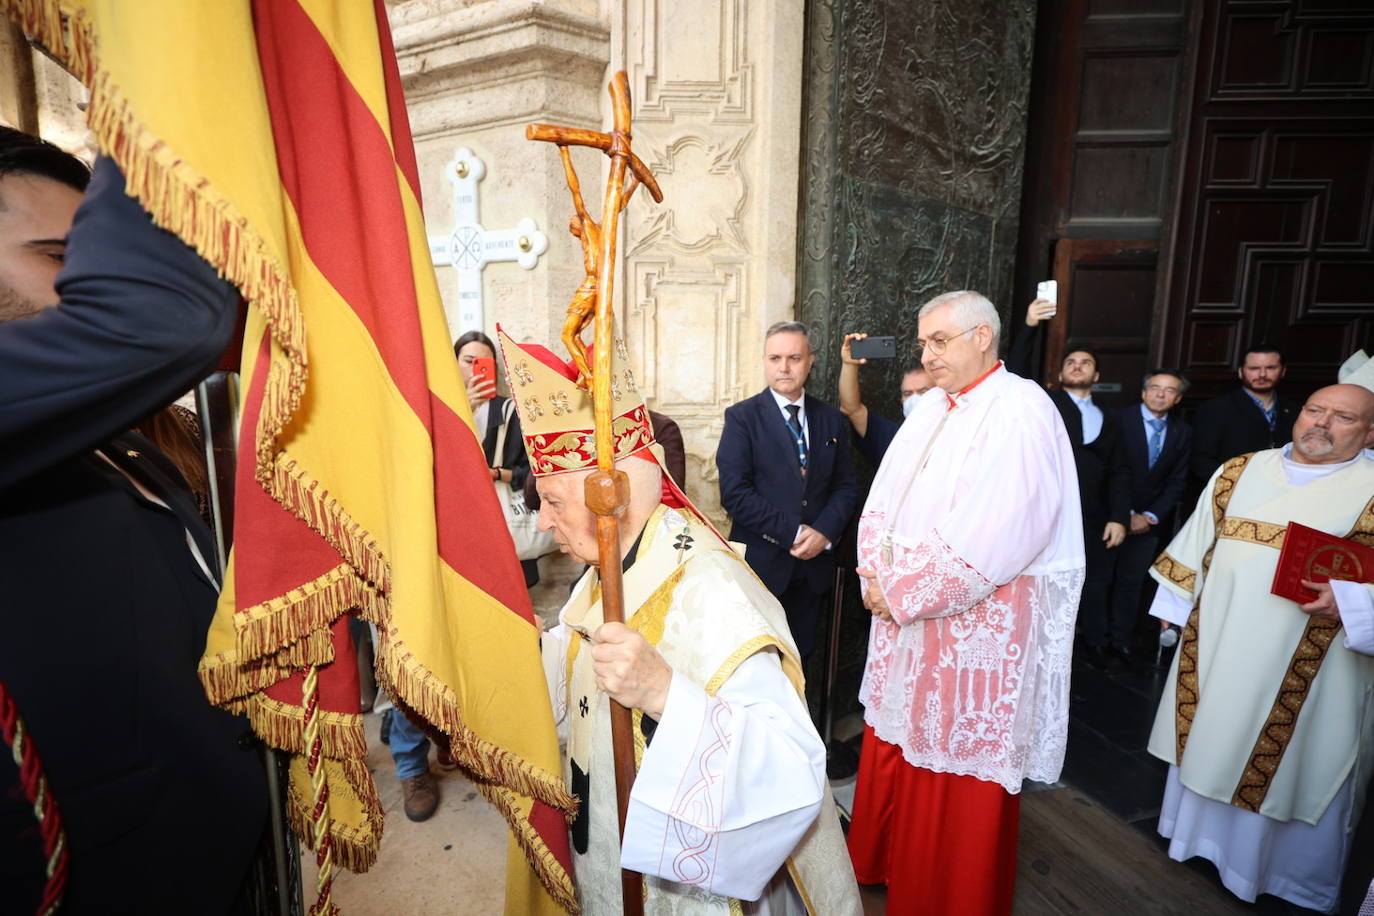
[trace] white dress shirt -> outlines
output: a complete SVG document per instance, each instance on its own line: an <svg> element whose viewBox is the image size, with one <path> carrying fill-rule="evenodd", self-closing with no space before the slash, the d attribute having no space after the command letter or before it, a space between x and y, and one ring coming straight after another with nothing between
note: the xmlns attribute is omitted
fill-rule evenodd
<svg viewBox="0 0 1374 916"><path fill-rule="evenodd" d="M1103 423L1103 412L1092 400L1090 395L1081 399L1071 392L1066 392L1078 408L1082 417L1083 433L1083 445L1091 444L1100 435Z"/></svg>
<svg viewBox="0 0 1374 916"><path fill-rule="evenodd" d="M809 432L806 415L804 388L798 395L796 401L790 401L784 396L770 388L769 391L778 407L785 421L790 424L791 414L787 407L794 405L799 406L798 421L801 426L808 451L810 450Z"/></svg>

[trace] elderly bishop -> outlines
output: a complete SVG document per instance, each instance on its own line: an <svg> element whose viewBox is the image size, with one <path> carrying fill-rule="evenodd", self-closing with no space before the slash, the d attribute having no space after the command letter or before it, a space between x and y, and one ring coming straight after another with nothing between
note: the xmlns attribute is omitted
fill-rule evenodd
<svg viewBox="0 0 1374 916"><path fill-rule="evenodd" d="M889 913L1010 914L1015 870L1020 791L1023 779L1056 780L1065 752L1071 648L1075 614L1084 574L1084 554L1074 456L1058 411L1039 385L1009 373L996 356L1000 325L995 307L979 293L961 290L933 298L918 313L922 361L938 387L923 394L885 455L860 521L859 573L866 578L865 603L874 614L861 696L866 724L849 846L860 882L887 884Z"/></svg>
<svg viewBox="0 0 1374 916"><path fill-rule="evenodd" d="M585 503L584 482L595 466L592 398L573 383L577 372L543 347L516 344L502 332L499 339L539 495L541 528L552 531L563 552L590 566L542 642L553 708L567 741L565 777L582 804L572 828L575 877L584 914L621 914L621 866L645 875L645 913L858 915L862 909L825 777L825 751L803 703L800 662L781 606L717 532L702 519L663 466L644 403L620 351L612 355L615 465L630 477L630 504L619 523L626 624L602 623L595 518ZM619 839L608 707L612 698L633 710L637 770L622 843Z"/></svg>

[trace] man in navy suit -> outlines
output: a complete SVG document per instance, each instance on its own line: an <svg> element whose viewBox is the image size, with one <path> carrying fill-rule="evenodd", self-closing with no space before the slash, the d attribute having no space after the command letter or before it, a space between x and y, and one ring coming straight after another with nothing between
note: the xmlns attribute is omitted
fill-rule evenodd
<svg viewBox="0 0 1374 916"><path fill-rule="evenodd" d="M245 719L209 706L196 672L218 594L216 556L185 481L149 441L125 432L212 371L234 328L238 299L235 289L179 239L157 227L125 191L123 176L110 160L98 160L93 176L74 157L19 131L0 127L0 578L6 593L0 605L0 676L26 725L64 823L70 868L62 914L242 913L244 880L267 817L265 775ZM0 754L0 911L34 913L43 887L45 860L33 809L19 790L20 777L7 752Z"/></svg>
<svg viewBox="0 0 1374 916"><path fill-rule="evenodd" d="M822 597L831 587L835 567L834 546L856 510L859 490L851 466L844 418L836 408L804 393L804 385L815 360L805 324L784 321L769 328L765 340L764 366L768 387L760 393L727 409L717 456L721 504L734 520L730 539L746 544L746 561L783 606L800 654L805 658L814 652Z"/></svg>
<svg viewBox="0 0 1374 916"><path fill-rule="evenodd" d="M1128 537L1119 549L1108 614L1108 638L1111 645L1128 651L1138 612L1142 589L1161 542L1170 535L1171 519L1187 484L1192 446L1192 428L1171 412L1190 385L1176 369L1156 369L1144 378L1141 404L1116 410L1130 468L1131 506Z"/></svg>

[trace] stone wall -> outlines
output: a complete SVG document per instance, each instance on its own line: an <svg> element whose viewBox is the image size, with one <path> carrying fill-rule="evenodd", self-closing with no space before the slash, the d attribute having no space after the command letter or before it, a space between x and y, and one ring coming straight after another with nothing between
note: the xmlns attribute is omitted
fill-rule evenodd
<svg viewBox="0 0 1374 916"><path fill-rule="evenodd" d="M658 206L643 194L630 206L625 223L625 316L628 340L651 405L679 421L688 448L688 494L717 524L723 524L714 459L725 408L762 388L763 333L770 324L795 315L795 257L800 136L802 5L778 0L746 4L731 0L624 0L623 26L614 32L612 60L624 59L634 96L635 146L659 179L666 199Z"/></svg>

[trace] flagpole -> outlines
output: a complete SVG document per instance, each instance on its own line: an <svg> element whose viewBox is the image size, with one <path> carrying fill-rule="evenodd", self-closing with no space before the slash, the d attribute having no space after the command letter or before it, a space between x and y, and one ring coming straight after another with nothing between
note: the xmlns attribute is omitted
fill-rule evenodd
<svg viewBox="0 0 1374 916"><path fill-rule="evenodd" d="M613 348L613 310L618 224L630 143L630 111L628 78L623 70L615 75L609 87L613 105L614 127L608 154L611 158L610 172L605 191L594 330L595 360L592 380L597 468L585 482L586 505L596 515L603 616L605 622L624 622L624 605L619 526L619 518L629 505L629 483L627 475L614 467L611 385L611 359ZM628 804L635 776L632 711L612 699L610 711L620 837L623 841ZM642 878L637 872L621 869L623 909L627 916L642 914Z"/></svg>

